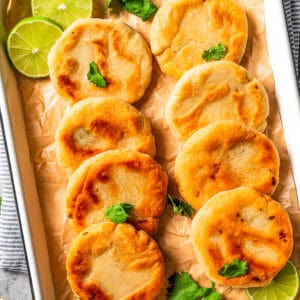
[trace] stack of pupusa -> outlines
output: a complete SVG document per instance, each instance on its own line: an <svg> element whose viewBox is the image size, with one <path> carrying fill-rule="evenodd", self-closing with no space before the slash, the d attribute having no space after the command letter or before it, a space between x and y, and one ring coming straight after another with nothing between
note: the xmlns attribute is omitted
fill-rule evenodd
<svg viewBox="0 0 300 300"><path fill-rule="evenodd" d="M113 230L108 226L104 228L97 227L99 228L95 234L94 233L93 227L88 227L92 230L88 231L82 231L78 238L79 242L75 244L83 246L83 249L79 246L73 249L76 250L71 254L75 254L73 257L77 259L77 261L83 263L75 264L69 264L67 268L73 268L74 274L76 278L74 278L74 284L73 288L76 292L76 283L81 283L82 276L83 277L92 281L95 277L99 280L101 278L97 270L90 271L90 267L92 264L85 261L81 259L80 255L75 256L79 252L83 253L87 256L89 256L85 254L89 251L89 248L93 243L94 240L96 240L95 236L99 237L100 232L106 236L108 235L112 238L112 232L121 231L122 233L123 229L119 227ZM98 253L103 251L108 255L104 257L104 262L108 261L111 262L108 271L106 268L103 272L110 271L109 276L106 277L106 284L110 284L110 287L114 288L120 288L120 281L115 279L114 273L110 272L115 268L121 265L125 268L125 264L121 264L117 265L115 261L113 260L115 251L113 251L104 247L103 248L99 242L100 247L90 248L93 249L93 253ZM151 300L154 296L151 293L151 285L154 284L154 290L157 290L157 285L156 287L155 282L159 282L162 277L156 275L161 274L161 260L158 253L157 248L153 246L153 252L154 256L158 257L157 263L159 267L156 271L152 270L153 274L156 274L155 279L147 283L147 285L150 289L143 289L144 294L140 294L143 299L147 299L148 296ZM238 28L237 33L239 36L239 32L242 33L242 38L240 40L240 47L236 47L237 52L241 52L235 59L234 61L239 61L243 53L244 49L242 48L246 45L245 36L247 35L243 35L244 31ZM206 27L208 20L207 18L200 18L202 19L196 18L197 22L187 28L193 33L196 31L193 29L201 29L202 26ZM205 0L207 1L202 1L206 6L207 9L212 2L217 9L212 10L217 14L214 15L218 16L218 4L219 2L225 11L228 3L228 1L215 1ZM85 290L86 294L83 297L96 297L95 289L94 282L90 282L90 283ZM185 65L186 62L189 66L193 66L193 59L190 59L190 51L188 55L184 55L175 68L178 66ZM201 1L188 1L184 1L187 9L190 3L195 6L202 6ZM228 13L221 14L226 18L225 23L230 22L232 14L230 13L230 9ZM132 252L135 256L139 255L139 258L141 258L140 262L143 261L143 256L138 252ZM134 250L133 246L135 242L132 244L131 242L121 246L127 246L132 248ZM206 49L213 44L219 42L219 40L212 40L211 45L207 45ZM217 20L216 23L219 28L222 28L223 24ZM163 41L164 39L163 35L157 34L157 38ZM116 238L121 236L125 239L127 239L127 235L122 235L116 234ZM96 262L97 256L90 257L91 261ZM162 18L162 23L167 22L170 18ZM201 58L201 50L197 57L196 55L196 60ZM145 235L139 235L139 238L144 239ZM186 19L184 23L188 26L188 19ZM230 25L229 27L227 23L226 29L230 31ZM239 19L243 22L239 24L246 24L243 19ZM151 250L153 243L148 243ZM171 53L170 50L166 52L166 56ZM111 242L110 238L103 240ZM107 295L100 294L100 297L104 297ZM84 243L86 243L88 247L84 247ZM141 264L137 264L137 268L141 266ZM131 274L135 274L136 268ZM140 247L136 250L143 249L143 247ZM179 14L174 14L175 18ZM206 14L208 11L202 11ZM235 15L236 9L233 10ZM226 34L226 30L222 32ZM193 44L193 40L189 45ZM189 49L194 47L186 47ZM79 132L79 136L83 132ZM129 230L125 231L129 234ZM150 269L146 269L147 273ZM116 277L120 275L116 273ZM118 295L119 297L118 299L123 297ZM183 54L188 52L183 51ZM171 29L169 33L173 32ZM88 239L84 240L84 238L85 237ZM102 263L101 259L98 260ZM126 280L123 281L127 284ZM234 26L235 29L238 26ZM207 36L203 37L207 39ZM62 57L64 54L62 51ZM107 224L106 222L101 224ZM123 252L121 252L121 253L123 257ZM100 269L99 273L102 272ZM81 74L85 75L84 73ZM131 286L128 287L131 288ZM232 6L227 6L230 7ZM179 9L180 11L180 6ZM85 80L84 76L83 77ZM105 226L107 225L102 225ZM88 272L88 277L87 275Z"/></svg>
<svg viewBox="0 0 300 300"><path fill-rule="evenodd" d="M152 158L155 154L155 142L148 119L130 104L139 100L143 95L151 79L152 59L149 47L139 34L123 23L110 20L87 19L74 22L63 34L53 47L49 55L49 63L51 80L58 93L74 104L70 111L66 114L59 127L56 136L57 158L63 166L75 170L70 178L66 193L66 212L75 230L80 232L73 242L67 260L68 279L74 292L83 299L129 299L134 298L153 299L158 293L163 283L164 265L162 254L155 241L150 237L157 229L160 216L164 210L168 179L160 165ZM115 224L105 219L105 211L110 207L124 202L133 206L127 224ZM106 81L106 86L100 88L88 80L89 64L96 63ZM113 279L117 274L118 280ZM136 229L128 223L135 225Z"/></svg>
<svg viewBox="0 0 300 300"><path fill-rule="evenodd" d="M200 1L172 0L162 6L154 19L151 31L151 48L156 56L162 71L176 78L180 78L174 88L166 110L166 116L169 126L176 137L185 142L182 151L176 159L174 173L183 199L199 210L193 221L192 230L193 244L202 268L208 277L220 284L242 287L267 285L285 264L291 253L293 245L291 224L288 215L281 206L265 194L272 195L279 181L279 157L273 142L260 132L265 130L269 111L268 97L261 83L255 79L244 69L232 62L239 62L244 52L247 40L247 20L244 12L234 1L228 0L217 1L213 0ZM248 273L235 279L226 279L218 275L218 271L226 264L231 264L234 259L238 259L248 261ZM202 51L218 43L224 44L227 50L224 61L203 64ZM262 235L260 226L265 226L268 233L274 235L274 239L267 241L267 237ZM249 195L248 201L239 201L238 195ZM276 207L274 215L268 213L269 206ZM240 189L234 189L242 186L248 186ZM266 259L270 254L274 258Z"/></svg>

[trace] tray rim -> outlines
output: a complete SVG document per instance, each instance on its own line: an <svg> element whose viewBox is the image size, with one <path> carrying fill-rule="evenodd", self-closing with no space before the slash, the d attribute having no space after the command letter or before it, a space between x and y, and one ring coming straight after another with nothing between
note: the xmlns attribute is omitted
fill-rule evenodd
<svg viewBox="0 0 300 300"><path fill-rule="evenodd" d="M300 156L297 154L300 153L300 139L297 138L294 128L300 128L300 103L299 88L297 83L296 70L289 38L286 19L284 12L284 5L283 1L265 0L264 4L265 8L265 15L267 46L269 53L269 60L273 73L275 84L275 91L276 99L281 99L281 101L277 101L284 131L284 137L291 163L292 171L298 198L298 204L300 207ZM286 105L282 99L289 99L289 105ZM276 19L276 23L272 21Z"/></svg>
<svg viewBox="0 0 300 300"><path fill-rule="evenodd" d="M20 232L22 237L28 272L30 282L30 286L33 299L40 300L44 299L55 300L55 295L53 282L53 278L51 273L44 224L42 218L42 212L40 207L33 168L30 157L22 103L17 86L15 74L7 56L4 38L4 17L9 0L0 1L0 100L1 122L3 136L8 158L8 162L17 212L20 223Z"/></svg>
<svg viewBox="0 0 300 300"><path fill-rule="evenodd" d="M23 241L24 250L30 283L31 291L33 298L37 300L48 299L55 300L54 291L54 287L49 262L42 260L38 252L39 251L43 252L48 251L45 234L44 225L42 221L42 213L39 204L35 182L33 169L29 157L23 161L23 166L21 166L19 158L17 154L13 130L13 125L10 119L10 109L7 107L5 99L10 99L5 91L1 72L2 66L0 66L0 97L1 123L4 141L8 157L10 176L12 180L13 192L15 199L16 208L20 223L20 231ZM24 174L24 170L28 177L32 177L34 181L33 184L33 191L28 191L28 186L23 184ZM22 115L18 114L19 122L24 124L24 131L21 135L27 139L25 128L25 123ZM47 291L43 289L44 284L41 277L47 278L51 278L51 282L47 284ZM37 230L33 228L38 224L39 237L38 241L35 237ZM38 214L35 220L30 212L31 209ZM8 76L13 80L12 84L17 88L14 77ZM29 151L28 142L23 149ZM36 197L34 208L32 206L32 200ZM0 48L0 60L4 51ZM54 297L47 298L43 297L48 294ZM31 208L29 209L28 205L31 201ZM18 137L21 137L19 131Z"/></svg>
<svg viewBox="0 0 300 300"><path fill-rule="evenodd" d="M273 51L274 47L268 47L269 51L269 59L273 72L276 85L275 91L277 99L281 99L286 96L287 86L289 89L289 96L292 100L292 108L286 109L282 103L278 101L283 127L285 131L284 134L291 162L299 202L300 200L300 159L297 155L300 151L300 143L294 135L289 124L291 118L289 114L292 113L293 119L293 126L300 126L300 107L299 92L296 79L295 67L289 40L284 12L283 1L264 0L265 12L265 19L268 45L278 45L278 51ZM9 163L16 202L17 211L20 221L21 229L27 261L32 293L34 299L55 299L53 282L47 285L43 284L42 277L50 278L53 280L49 265L42 263L40 255L36 255L36 250L33 242L34 236L30 217L30 213L26 204L28 200L26 194L26 188L22 183L22 167L18 163L18 156L15 138L16 134L13 127L11 115L11 109L8 104L8 97L7 92L4 87L7 80L2 75L3 67L0 63L0 109L3 117L1 125L3 128L4 138L9 156ZM6 66L10 70L8 75L13 81L12 85L17 89L16 83L11 66ZM0 18L8 1L0 1ZM24 119L22 115L20 121L23 125L25 135L27 140ZM43 247L48 251L45 239L41 242ZM287 73L292 75L289 81L283 75ZM276 59L279 54L282 59L280 65ZM1 46L0 53L0 58L5 56ZM30 161L26 161L27 166L31 164ZM41 271L48 274L42 276ZM38 208L41 216L41 211L38 204ZM29 172L33 175L33 169ZM275 19L278 22L271 22ZM7 58L6 64L9 65ZM26 145L29 150L27 141ZM284 86L281 82L285 82ZM36 186L35 191L37 197Z"/></svg>

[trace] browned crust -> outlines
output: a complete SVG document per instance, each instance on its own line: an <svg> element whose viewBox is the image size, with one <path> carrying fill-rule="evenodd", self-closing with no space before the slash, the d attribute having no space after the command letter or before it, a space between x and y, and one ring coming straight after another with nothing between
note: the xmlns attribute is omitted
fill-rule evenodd
<svg viewBox="0 0 300 300"><path fill-rule="evenodd" d="M167 188L167 177L160 165L147 155L132 151L118 150L112 150L96 156L86 161L71 177L66 192L66 209L68 217L70 218L75 229L79 231L89 225L86 220L89 214L93 211L103 209L103 203L108 199L101 199L95 188L97 182L105 183L107 187L110 186L110 195L115 202L118 203L118 198L115 192L117 188L114 177L114 169L123 168L136 172L145 178L146 182L145 186L141 187L143 192L139 199L133 199L135 203L131 218L127 219L129 223L136 225L138 229L142 229L150 234L154 234L158 227L158 217L162 214L164 210ZM136 183L132 182L133 186Z"/></svg>
<svg viewBox="0 0 300 300"><path fill-rule="evenodd" d="M143 230L148 233L148 234L153 235L155 234L158 228L159 224L159 217L151 217L140 219L136 217L131 220L129 220L129 223L133 224L138 230Z"/></svg>
<svg viewBox="0 0 300 300"><path fill-rule="evenodd" d="M210 199L199 211L193 220L192 229L192 242L202 268L210 278L220 284L238 287L251 287L268 285L275 275L283 268L291 254L293 246L293 235L291 223L288 215L283 207L269 196L255 191L249 188L243 187L220 193ZM248 262L249 269L246 275L236 277L227 279L219 275L218 271L223 267L225 263L230 263L235 259L240 259ZM256 245L263 245L273 250L278 254L278 258L275 263L259 259L245 249L244 246L245 241L250 241ZM240 213L244 207L250 207L265 215L268 223L263 229L259 228L251 228L246 220L244 220ZM208 237L218 237L222 238L222 244L217 247L211 241ZM202 247L204 240L207 247ZM224 205L228 208L225 212Z"/></svg>
<svg viewBox="0 0 300 300"><path fill-rule="evenodd" d="M99 96L103 97L112 96L116 96L129 103L133 103L139 100L144 94L151 80L152 70L152 56L148 45L141 35L128 26L118 21L112 20L91 18L78 20L65 30L63 34L50 51L48 61L51 80L57 92L72 104L88 97ZM94 84L89 82L87 78L88 69L91 62L95 62L100 72L105 79L107 83L106 87L99 88ZM80 51L80 57L77 56Z"/></svg>
<svg viewBox="0 0 300 300"><path fill-rule="evenodd" d="M126 224L116 224L109 222L105 222L90 227L85 231L80 233L74 240L67 258L66 267L68 280L74 292L83 300L99 299L104 300L113 299L110 295L110 291L104 291L97 283L86 283L85 277L91 269L90 258L99 256L108 249L114 248L118 254L118 259L126 266L127 270L134 272L141 270L150 269L151 271L149 279L145 284L122 299L125 300L135 300L140 299L153 300L163 285L164 273L164 264L162 255L155 241L148 236L144 231L136 231L133 226ZM121 285L122 281L117 284ZM102 278L99 278L100 283Z"/></svg>
<svg viewBox="0 0 300 300"><path fill-rule="evenodd" d="M70 112L66 114L57 130L55 139L56 145L57 160L62 166L73 169L77 167L85 160L90 157L108 150L123 148L127 148L149 154L150 156L154 156L156 151L155 140L152 134L151 126L149 121L145 116L132 106L125 102L111 97L104 98L88 98L73 106ZM93 137L102 142L102 144L92 143L88 143L85 145L80 144L75 138L75 132L80 129L84 130L88 135ZM134 144L131 140L134 139Z"/></svg>
<svg viewBox="0 0 300 300"><path fill-rule="evenodd" d="M230 44L229 44L227 53L224 59L238 63L241 59L244 53L246 45L248 33L247 32L247 21L245 13L242 9L236 2L229 0L211 0L211 16L213 20L213 27L217 29L224 28L221 38L222 37L226 40L230 39ZM236 35L231 38L229 32L224 27L223 28L224 24L229 24L230 28Z"/></svg>
<svg viewBox="0 0 300 300"><path fill-rule="evenodd" d="M262 84L248 73L246 69L230 61L222 61L218 62L213 62L195 67L184 74L174 87L166 108L166 115L167 121L174 135L185 142L195 131L208 125L215 121L226 120L232 120L240 122L253 129L260 131L264 131L266 126L266 122L269 112L269 105L268 96ZM205 112L208 107L210 113Z"/></svg>
<svg viewBox="0 0 300 300"><path fill-rule="evenodd" d="M73 98L75 94L75 90L79 88L80 86L81 85L77 82L72 80L69 75L64 74L62 74L58 76L57 81L59 87L65 91L65 92L68 96Z"/></svg>
<svg viewBox="0 0 300 300"><path fill-rule="evenodd" d="M224 59L239 63L245 51L248 35L248 27L246 15L242 8L235 2L231 0L208 0L204 1L192 0L172 0L165 3L160 9L154 18L150 34L150 39L151 49L157 60L163 72L178 79L186 71L197 65L207 62L202 58L202 54L205 49L202 49L205 37L201 35L210 34L210 32L201 33L203 29L198 24L194 24L197 20L190 22L182 21L187 17L189 12L198 13L201 20L202 16L201 11L206 11L209 17L205 26L212 32L218 32L218 38L210 45L205 45L207 49L214 45L218 43L226 44L227 52ZM198 34L194 33L195 28L199 28Z"/></svg>
<svg viewBox="0 0 300 300"><path fill-rule="evenodd" d="M270 195L274 192L279 181L279 155L272 141L263 134L248 128L236 122L230 121L219 121L199 130L184 144L183 150L176 158L174 171L176 180L183 198L192 205L195 209L199 209L207 200L218 192L235 188L241 186L247 186Z"/></svg>

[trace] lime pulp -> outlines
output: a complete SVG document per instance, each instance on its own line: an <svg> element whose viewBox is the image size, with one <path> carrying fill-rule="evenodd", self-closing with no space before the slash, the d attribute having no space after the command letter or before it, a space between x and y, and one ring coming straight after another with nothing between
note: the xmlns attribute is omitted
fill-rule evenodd
<svg viewBox="0 0 300 300"><path fill-rule="evenodd" d="M265 287L253 288L249 288L246 290L250 300L296 300L299 290L299 277L298 270L292 262L288 261L285 267L277 274L273 280L269 285Z"/></svg>
<svg viewBox="0 0 300 300"><path fill-rule="evenodd" d="M48 62L48 53L56 41L62 33L62 29L55 23L43 17L32 17L24 19L15 25L15 26L11 31L8 37L7 44L7 48L8 54L13 64L18 71L26 76L34 78L45 77L49 75Z"/></svg>
<svg viewBox="0 0 300 300"><path fill-rule="evenodd" d="M42 16L50 19L54 21L58 24L64 29L74 22L76 20L80 18L87 18L91 17L93 8L93 0L50 0L52 1L46 0L31 0L31 4L32 12L33 16Z"/></svg>

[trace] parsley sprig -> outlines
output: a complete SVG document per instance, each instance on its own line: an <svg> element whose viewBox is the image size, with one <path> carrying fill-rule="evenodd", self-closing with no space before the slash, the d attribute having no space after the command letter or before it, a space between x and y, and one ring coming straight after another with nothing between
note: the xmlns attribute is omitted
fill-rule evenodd
<svg viewBox="0 0 300 300"><path fill-rule="evenodd" d="M139 17L144 21L145 21L151 18L156 13L157 9L156 5L154 4L149 0L118 0L122 7L122 8L135 15ZM111 8L113 0L111 0L107 0L107 7Z"/></svg>
<svg viewBox="0 0 300 300"><path fill-rule="evenodd" d="M231 264L225 264L218 272L218 274L225 277L226 279L234 277L242 276L246 274L247 274L248 268L248 263L247 261L243 261L238 259L234 259Z"/></svg>
<svg viewBox="0 0 300 300"><path fill-rule="evenodd" d="M130 204L126 203L119 203L121 204L117 204L110 207L105 211L105 216L115 223L122 223L126 222L126 221L129 216L129 211L134 207Z"/></svg>
<svg viewBox="0 0 300 300"><path fill-rule="evenodd" d="M187 272L183 272L179 273L175 273L168 279L169 283L167 300L200 300L198 299L207 300L221 300L221 294L215 290L215 284L213 281L210 288L204 288L199 286L191 277Z"/></svg>
<svg viewBox="0 0 300 300"><path fill-rule="evenodd" d="M96 63L95 62L91 62L89 66L89 70L87 74L87 77L89 81L97 86L97 87L102 88L107 86L107 82L106 81L100 72Z"/></svg>
<svg viewBox="0 0 300 300"><path fill-rule="evenodd" d="M179 214L183 216L192 217L193 213L195 212L194 208L187 203L181 200L174 198L169 194L167 195L168 199L168 202L172 205L173 211L175 214Z"/></svg>
<svg viewBox="0 0 300 300"><path fill-rule="evenodd" d="M204 51L202 55L202 58L207 61L216 61L222 59L220 58L224 58L227 52L227 49L225 45L220 43L219 43Z"/></svg>

